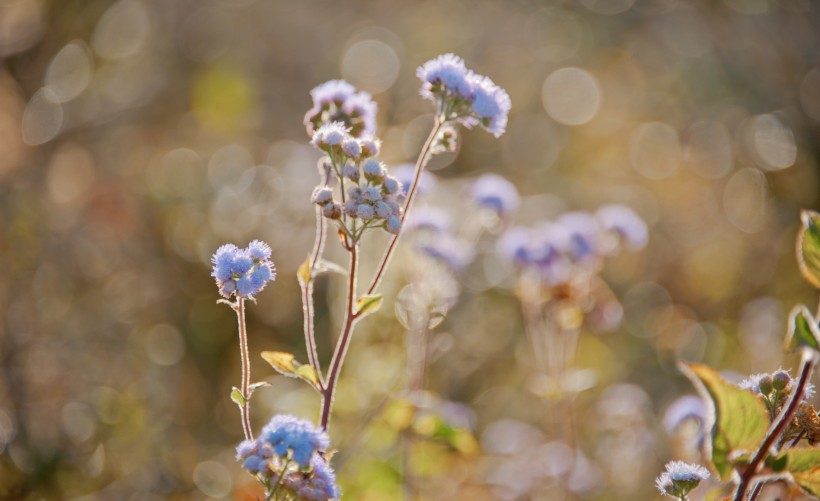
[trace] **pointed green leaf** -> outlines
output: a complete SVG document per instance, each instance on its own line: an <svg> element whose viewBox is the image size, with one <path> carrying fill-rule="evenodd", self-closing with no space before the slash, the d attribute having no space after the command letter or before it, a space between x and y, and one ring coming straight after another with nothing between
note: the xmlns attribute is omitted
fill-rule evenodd
<svg viewBox="0 0 820 501"><path fill-rule="evenodd" d="M710 435L707 441L707 453L711 449L712 464L724 482L731 478L733 467L733 458L742 457L743 452L753 453L766 435L769 425L768 414L762 401L750 391L744 390L726 381L713 369L707 366L698 364L679 364L680 369L692 382L706 402L711 411L705 424L706 428L710 430Z"/></svg>
<svg viewBox="0 0 820 501"><path fill-rule="evenodd" d="M789 319L789 325L785 341L787 350L794 350L803 347L809 347L816 351L820 351L820 329L815 318L811 314L805 306L798 306L792 309Z"/></svg>
<svg viewBox="0 0 820 501"><path fill-rule="evenodd" d="M261 353L262 358L268 362L276 371L283 375L301 379L309 383L317 390L321 390L318 375L312 366L308 365L304 365L296 361L293 354L284 352L266 351Z"/></svg>
<svg viewBox="0 0 820 501"><path fill-rule="evenodd" d="M307 381L311 383L314 387L318 387L319 381L318 375L315 369L310 365L300 365L295 372L298 376Z"/></svg>
<svg viewBox="0 0 820 501"><path fill-rule="evenodd" d="M312 278L310 260L310 255L299 267L297 271L297 277L300 284L304 285L310 282Z"/></svg>
<svg viewBox="0 0 820 501"><path fill-rule="evenodd" d="M801 214L801 221L802 225L797 238L797 257L800 270L806 280L816 288L820 288L820 213L812 211L804 210Z"/></svg>
<svg viewBox="0 0 820 501"><path fill-rule="evenodd" d="M233 386L230 396L231 400L239 406L243 406L247 401L247 400L239 389Z"/></svg>
<svg viewBox="0 0 820 501"><path fill-rule="evenodd" d="M376 312L380 308L382 301L382 294L375 294L373 295L366 295L357 299L355 305L355 314L363 316Z"/></svg>
<svg viewBox="0 0 820 501"><path fill-rule="evenodd" d="M815 496L820 496L820 449L795 448L784 451L784 455L788 458L786 469L790 474L795 483L807 492Z"/></svg>

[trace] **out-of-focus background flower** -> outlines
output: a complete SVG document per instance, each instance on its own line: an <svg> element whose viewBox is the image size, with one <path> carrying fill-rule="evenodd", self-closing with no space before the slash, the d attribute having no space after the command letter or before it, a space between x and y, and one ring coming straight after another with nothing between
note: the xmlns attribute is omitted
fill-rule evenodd
<svg viewBox="0 0 820 501"><path fill-rule="evenodd" d="M218 300L207 260L221 242L269 241L280 276L249 310L253 378L273 383L254 394L252 418L258 428L276 411L316 418L319 398L305 385L277 376L257 355L262 350L292 351L305 360L296 269L312 245L314 222L309 197L319 178L302 122L312 86L340 77L373 94L379 105L379 135L384 141L382 158L391 165L413 161L431 123L431 107L419 97L415 67L440 53L453 52L508 91L513 103L507 132L499 141L480 131L465 131L459 153L438 156L430 166L440 181L427 200L454 210L467 194L467 178L494 171L514 182L524 198L515 223L526 223L619 202L634 208L650 225L650 243L642 253L619 256L603 274L623 306L623 323L611 333L582 333L577 364L593 381L574 400L578 450L549 439L548 416L567 411L542 399L510 274L488 246L461 276L460 296L432 337L427 382L431 400L470 435L454 443L419 442L405 455L397 445L405 362L405 331L395 314L393 297L414 274L406 248L397 257L383 287L387 301L379 314L360 323L339 387L331 438L339 452L333 462L347 499L402 499L402 467L411 462L422 499L550 499L554 482L563 482L574 499L649 499L656 495L652 480L670 457L698 460L693 447L663 426L664 413L674 400L693 391L673 364L680 357L744 374L797 366L780 351L786 313L794 302L816 303L813 291L800 280L792 250L800 208L817 207L820 118L820 6L809 0L654 0L351 2L232 0L3 0L0 7L0 499L252 499L260 493L232 457L242 433L237 411L227 395L240 378L234 314ZM340 281L334 275L317 282L317 320L322 360L327 360L342 306ZM371 276L384 237L373 236L363 257L364 277Z"/></svg>

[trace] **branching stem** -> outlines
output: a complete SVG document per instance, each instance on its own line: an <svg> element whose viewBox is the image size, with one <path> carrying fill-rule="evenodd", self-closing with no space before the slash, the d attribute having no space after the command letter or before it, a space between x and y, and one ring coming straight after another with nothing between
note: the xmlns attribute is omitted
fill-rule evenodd
<svg viewBox="0 0 820 501"><path fill-rule="evenodd" d="M415 166L415 170L413 180L408 192L401 219L403 224L406 218L415 196L421 175L432 155L432 148L445 122L440 114L435 120L434 125L420 153ZM367 290L368 295L373 294L383 277L402 231L401 230L391 238L374 276Z"/></svg>
<svg viewBox="0 0 820 501"><path fill-rule="evenodd" d="M814 353L805 350L802 357L800 374L796 388L776 420L770 428L767 434L753 456L745 470L741 474L740 481L734 496L734 501L743 501L750 484L756 475L759 467L769 453L771 447L791 422L803 398L805 388L808 383L816 363Z"/></svg>

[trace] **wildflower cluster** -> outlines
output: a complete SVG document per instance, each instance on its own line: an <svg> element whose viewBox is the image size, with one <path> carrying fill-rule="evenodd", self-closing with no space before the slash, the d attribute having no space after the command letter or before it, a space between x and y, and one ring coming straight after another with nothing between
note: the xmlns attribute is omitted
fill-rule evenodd
<svg viewBox="0 0 820 501"><path fill-rule="evenodd" d="M212 275L216 280L221 295L228 299L234 294L238 297L252 298L276 277L274 264L270 261L271 249L266 243L254 239L245 249L239 249L236 245L228 244L220 246L212 257L213 270Z"/></svg>
<svg viewBox="0 0 820 501"><path fill-rule="evenodd" d="M360 91L344 80L331 80L314 88L310 93L313 101L313 106L305 115L304 121L308 135L312 136L324 123L339 122L349 129L350 133L353 137L361 137L374 134L376 129L376 120L377 106L370 94Z"/></svg>
<svg viewBox="0 0 820 501"><path fill-rule="evenodd" d="M328 435L311 423L288 415L276 415L266 425L257 439L243 441L237 448L236 458L248 472L256 476L274 494L281 490L282 495L298 496L298 500L325 501L339 498L339 490L336 484L334 472L321 455L329 446Z"/></svg>
<svg viewBox="0 0 820 501"><path fill-rule="evenodd" d="M500 253L522 268L534 270L547 286L559 285L569 280L574 270L583 269L594 271L599 267L602 259L616 254L622 243L631 249L638 250L646 245L648 236L646 224L630 209L619 205L609 205L601 208L594 214L583 212L567 212L552 222L541 222L532 227L515 227L508 230L501 238L498 245Z"/></svg>
<svg viewBox="0 0 820 501"><path fill-rule="evenodd" d="M682 461L674 461L666 465L666 471L661 474L656 480L656 486L661 493L672 497L676 497L682 500L687 499L689 493L698 486L700 482L710 478L710 473L705 468L699 465L689 464Z"/></svg>
<svg viewBox="0 0 820 501"><path fill-rule="evenodd" d="M452 54L445 54L427 62L417 69L417 75L423 82L421 92L422 96L435 102L444 121L454 121L470 128L476 125L480 125L496 137L500 137L506 129L507 116L512 104L508 94L487 77L479 75L466 68L463 59Z"/></svg>
<svg viewBox="0 0 820 501"><path fill-rule="evenodd" d="M321 185L316 188L312 196L312 202L320 206L324 217L338 221L342 229L356 242L365 229L380 227L392 234L397 234L401 227L402 209L400 205L402 195L401 184L397 179L389 175L386 166L373 157L378 151L378 142L371 139L356 139L349 135L349 130L337 121L323 126L314 134L313 145L328 154L328 161L341 181L341 199L334 199L333 189L326 185Z"/></svg>

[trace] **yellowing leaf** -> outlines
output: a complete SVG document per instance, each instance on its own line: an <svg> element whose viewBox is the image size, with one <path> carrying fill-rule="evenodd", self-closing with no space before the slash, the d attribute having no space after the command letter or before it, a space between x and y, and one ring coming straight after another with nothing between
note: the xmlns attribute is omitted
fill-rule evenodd
<svg viewBox="0 0 820 501"><path fill-rule="evenodd" d="M805 306L797 306L790 313L788 330L785 341L787 350L793 350L802 347L808 347L820 352L820 328L818 328L817 321L811 314Z"/></svg>
<svg viewBox="0 0 820 501"><path fill-rule="evenodd" d="M271 351L265 351L261 353L262 358L266 361L277 371L285 375L290 375L295 372L296 368L294 362L295 356L291 353Z"/></svg>
<svg viewBox="0 0 820 501"><path fill-rule="evenodd" d="M319 382L318 375L316 371L312 366L308 365L301 365L296 369L295 374L309 382L314 386L318 386Z"/></svg>
<svg viewBox="0 0 820 501"><path fill-rule="evenodd" d="M366 295L357 299L354 308L357 315L364 316L376 312L380 308L382 301L382 294L375 294L373 295Z"/></svg>
<svg viewBox="0 0 820 501"><path fill-rule="evenodd" d="M800 270L806 280L816 288L820 288L820 213L812 211L804 210L801 214L801 221L802 225L798 234L796 247L797 253L797 258Z"/></svg>
<svg viewBox="0 0 820 501"><path fill-rule="evenodd" d="M310 260L309 256L299 267L297 271L297 277L301 285L304 285L310 282L312 278Z"/></svg>
<svg viewBox="0 0 820 501"><path fill-rule="evenodd" d="M712 410L704 426L711 431L707 443L707 453L710 448L714 467L724 481L731 478L733 464L730 458L740 456L742 452L751 453L755 451L765 436L770 424L767 411L759 398L751 392L740 388L726 381L713 369L707 366L698 364L679 364L680 369L692 382Z"/></svg>
<svg viewBox="0 0 820 501"><path fill-rule="evenodd" d="M261 353L262 358L270 364L277 372L288 377L299 378L311 384L315 389L320 390L320 383L318 375L315 369L309 365L304 365L296 361L294 354L283 352L269 351L265 351Z"/></svg>
<svg viewBox="0 0 820 501"><path fill-rule="evenodd" d="M791 474L793 481L804 490L816 497L820 496L820 450L816 449L796 448L785 451L784 455L789 459L785 469Z"/></svg>

